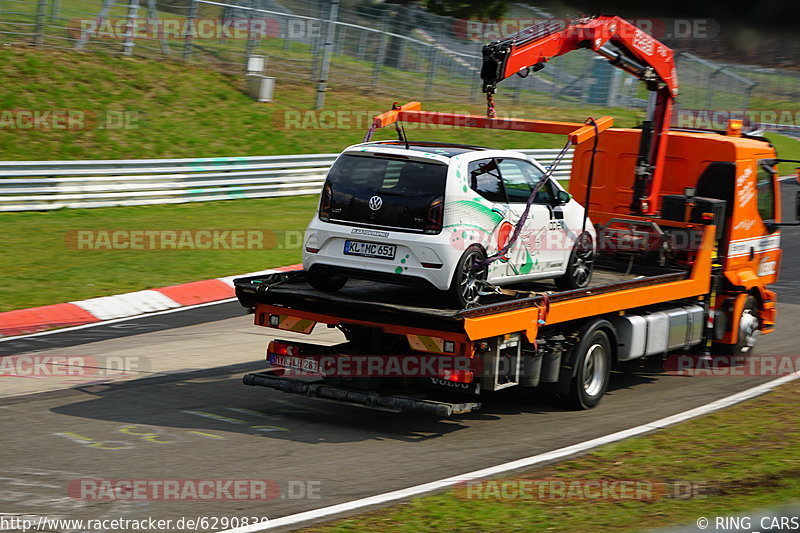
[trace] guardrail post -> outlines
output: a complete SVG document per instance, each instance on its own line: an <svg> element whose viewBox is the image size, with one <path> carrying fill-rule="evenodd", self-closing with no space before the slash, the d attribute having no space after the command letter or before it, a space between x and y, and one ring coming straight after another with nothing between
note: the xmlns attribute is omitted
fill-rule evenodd
<svg viewBox="0 0 800 533"><path fill-rule="evenodd" d="M136 20L139 4L138 0L130 0L130 4L128 5L127 22L127 26L124 43L123 44L123 55L129 56L133 53L136 25Z"/></svg>
<svg viewBox="0 0 800 533"><path fill-rule="evenodd" d="M331 57L335 43L336 25L335 23L338 15L339 0L331 0L330 5L330 9L327 26L326 37L322 62L319 72L317 92L315 107L318 110L323 108L326 88L330 67Z"/></svg>
<svg viewBox="0 0 800 533"><path fill-rule="evenodd" d="M37 6L35 36L35 44L40 45L44 44L45 36L46 0L38 0Z"/></svg>
<svg viewBox="0 0 800 533"><path fill-rule="evenodd" d="M186 61L192 56L193 46L193 38L196 31L196 21L198 13L198 4L197 0L190 0L189 12L184 38L184 44L183 57Z"/></svg>

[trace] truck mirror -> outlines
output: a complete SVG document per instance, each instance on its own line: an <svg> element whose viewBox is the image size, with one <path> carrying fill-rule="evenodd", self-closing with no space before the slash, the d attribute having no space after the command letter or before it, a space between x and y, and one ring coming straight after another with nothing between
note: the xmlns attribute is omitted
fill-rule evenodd
<svg viewBox="0 0 800 533"><path fill-rule="evenodd" d="M565 191L561 190L558 190L556 197L557 200L560 205L563 205L569 202L572 197L570 194Z"/></svg>

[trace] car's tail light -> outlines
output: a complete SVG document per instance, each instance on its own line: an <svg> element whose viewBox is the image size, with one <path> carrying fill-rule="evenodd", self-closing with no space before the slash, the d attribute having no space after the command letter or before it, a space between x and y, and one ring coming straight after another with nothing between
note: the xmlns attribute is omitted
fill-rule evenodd
<svg viewBox="0 0 800 533"><path fill-rule="evenodd" d="M429 205L423 230L425 234L437 234L441 232L443 227L444 203L444 197L439 197Z"/></svg>
<svg viewBox="0 0 800 533"><path fill-rule="evenodd" d="M320 220L325 221L330 221L330 216L332 195L332 191L330 183L326 182L323 188L320 202L319 215Z"/></svg>
<svg viewBox="0 0 800 533"><path fill-rule="evenodd" d="M306 247L305 250L310 253L314 253L315 254L319 252L321 250L318 248Z"/></svg>

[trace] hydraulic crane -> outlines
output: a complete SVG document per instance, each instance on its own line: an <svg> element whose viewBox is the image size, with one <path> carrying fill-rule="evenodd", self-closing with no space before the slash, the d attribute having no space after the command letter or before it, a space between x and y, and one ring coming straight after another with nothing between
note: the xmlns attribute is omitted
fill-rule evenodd
<svg viewBox="0 0 800 533"><path fill-rule="evenodd" d="M589 49L606 58L613 65L644 81L649 92L646 117L643 123L633 185L633 196L630 207L633 214L652 215L656 212L662 180L670 118L678 87L673 50L658 41L626 20L615 16L599 16L573 20L564 29L546 21L484 46L481 76L489 107L489 117L494 115L493 97L498 83L516 74L522 77L542 69L552 59L578 49Z"/></svg>

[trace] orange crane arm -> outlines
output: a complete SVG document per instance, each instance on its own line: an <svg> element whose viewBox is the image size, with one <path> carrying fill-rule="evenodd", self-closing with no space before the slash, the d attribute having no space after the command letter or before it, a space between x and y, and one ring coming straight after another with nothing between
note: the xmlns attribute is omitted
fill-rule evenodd
<svg viewBox="0 0 800 533"><path fill-rule="evenodd" d="M484 93L493 94L498 83L515 74L524 76L542 69L551 59L578 49L589 49L608 59L611 64L634 75L645 82L651 93L648 103L647 116L642 125L642 134L633 187L634 194L630 206L633 213L651 215L656 213L661 185L669 124L673 103L679 91L673 51L636 26L617 16L601 16L575 20L562 29L547 21L486 45L483 49L483 63L481 71ZM609 48L609 43L618 49Z"/></svg>

